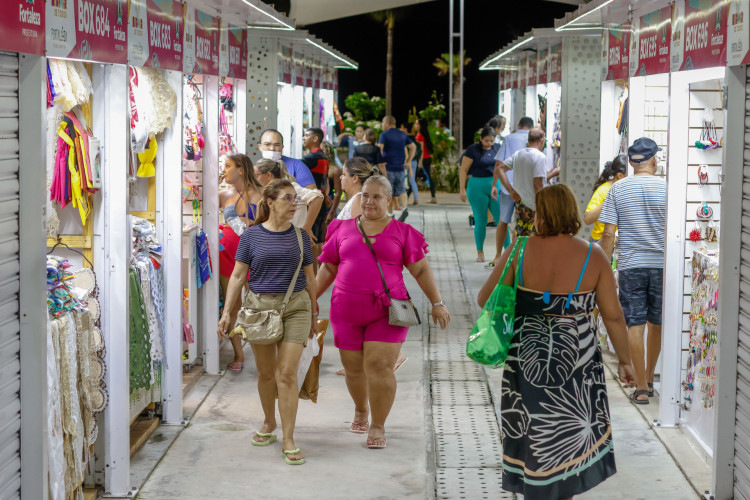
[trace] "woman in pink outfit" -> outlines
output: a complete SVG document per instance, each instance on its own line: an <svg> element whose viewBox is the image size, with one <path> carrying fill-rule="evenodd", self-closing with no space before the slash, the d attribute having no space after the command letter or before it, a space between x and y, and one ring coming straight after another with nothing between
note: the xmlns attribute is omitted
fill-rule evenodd
<svg viewBox="0 0 750 500"><path fill-rule="evenodd" d="M423 235L411 226L387 216L387 208L392 196L392 187L384 176L375 175L366 180L361 191L361 216L354 219L333 221L328 229L328 237L319 260L323 263L316 277L319 297L336 281L331 303L330 319L333 330L335 346L339 348L348 389L355 405L355 412L350 431L357 433L368 433L367 448L386 448L385 422L395 398L396 381L393 369L409 328L390 325L388 312L389 300L384 289L377 263L357 225L359 221L372 246L383 271L392 299L408 299L408 294L402 275L403 267L407 268L432 304L431 315L434 323L445 329L451 320L426 258L427 246ZM371 413L373 422L368 422Z"/></svg>

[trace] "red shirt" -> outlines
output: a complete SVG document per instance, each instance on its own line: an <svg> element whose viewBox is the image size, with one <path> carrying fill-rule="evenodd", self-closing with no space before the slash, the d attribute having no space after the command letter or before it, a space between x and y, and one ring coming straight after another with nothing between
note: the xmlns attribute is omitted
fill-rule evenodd
<svg viewBox="0 0 750 500"><path fill-rule="evenodd" d="M421 143L422 147L422 157L423 159L427 159L431 158L431 155L427 148L427 147L424 136L419 131L416 135L416 141Z"/></svg>

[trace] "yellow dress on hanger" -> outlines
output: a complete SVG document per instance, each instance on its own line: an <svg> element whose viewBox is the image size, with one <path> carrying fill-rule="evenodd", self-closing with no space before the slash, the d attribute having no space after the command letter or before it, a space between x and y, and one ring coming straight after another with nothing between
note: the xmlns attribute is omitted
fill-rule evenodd
<svg viewBox="0 0 750 500"><path fill-rule="evenodd" d="M151 177L155 176L155 167L154 163L157 152L157 143L156 139L152 137L147 148L145 149L143 153L138 153L138 158L140 162L139 168L136 174L139 177Z"/></svg>

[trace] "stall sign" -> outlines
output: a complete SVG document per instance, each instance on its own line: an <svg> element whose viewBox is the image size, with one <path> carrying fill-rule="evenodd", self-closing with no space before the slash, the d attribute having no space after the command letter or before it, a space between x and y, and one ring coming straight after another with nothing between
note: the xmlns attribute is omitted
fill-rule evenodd
<svg viewBox="0 0 750 500"><path fill-rule="evenodd" d="M546 84L548 81L548 58L549 52L546 48L540 50L538 54L537 63L537 80L539 84Z"/></svg>
<svg viewBox="0 0 750 500"><path fill-rule="evenodd" d="M606 80L612 80L627 79L629 75L629 51L630 47L629 43L631 35L630 31L630 27L619 25L612 29L608 30L606 55L607 67Z"/></svg>
<svg viewBox="0 0 750 500"><path fill-rule="evenodd" d="M224 77L229 76L229 52L228 29L228 24L223 19L219 18L219 76Z"/></svg>
<svg viewBox="0 0 750 500"><path fill-rule="evenodd" d="M642 76L666 73L670 72L671 19L671 7L666 7L640 17L638 21L639 27L637 39L638 50L635 58L635 75L632 70L633 65L631 61L631 76Z"/></svg>
<svg viewBox="0 0 750 500"><path fill-rule="evenodd" d="M194 25L195 33L195 67L193 73L208 75L218 76L219 72L219 40L220 30L219 19L211 16L199 10L195 10L195 21Z"/></svg>
<svg viewBox="0 0 750 500"><path fill-rule="evenodd" d="M526 85L526 66L525 59L522 58L516 62L518 69L516 74L517 76L517 88L524 88Z"/></svg>
<svg viewBox="0 0 750 500"><path fill-rule="evenodd" d="M334 91L338 91L338 71L337 69L333 69L333 89Z"/></svg>
<svg viewBox="0 0 750 500"><path fill-rule="evenodd" d="M730 2L727 35L727 65L732 66L750 63L750 20L748 17L750 14L750 0L736 0Z"/></svg>
<svg viewBox="0 0 750 500"><path fill-rule="evenodd" d="M312 58L306 57L304 60L305 82L305 86L312 88L314 83L313 72L313 63Z"/></svg>
<svg viewBox="0 0 750 500"><path fill-rule="evenodd" d="M518 83L519 73L518 69L516 69L511 72L511 84L510 88L515 89L519 88L518 87Z"/></svg>
<svg viewBox="0 0 750 500"><path fill-rule="evenodd" d="M282 45L281 48L281 62L280 69L282 73L282 78L279 80L285 83L290 84L292 83L292 77L293 69L292 65L293 57L293 51L291 47Z"/></svg>
<svg viewBox="0 0 750 500"><path fill-rule="evenodd" d="M170 0L131 0L130 6L128 32L128 60L131 65L182 71L183 67L182 54L182 29L184 25L184 4Z"/></svg>
<svg viewBox="0 0 750 500"><path fill-rule="evenodd" d="M671 71L685 71L709 67L722 66L727 63L727 25L729 6L725 0L718 1L692 0L677 0L673 6L672 29Z"/></svg>
<svg viewBox="0 0 750 500"><path fill-rule="evenodd" d="M526 78L527 86L535 86L537 83L537 59L536 54L529 54L526 59Z"/></svg>
<svg viewBox="0 0 750 500"><path fill-rule="evenodd" d="M247 79L247 68L248 48L247 29L229 24L228 27L228 49L229 71L228 76L235 78L243 79Z"/></svg>
<svg viewBox="0 0 750 500"><path fill-rule="evenodd" d="M128 0L49 0L46 5L46 48L47 56L123 64L127 63Z"/></svg>
<svg viewBox="0 0 750 500"><path fill-rule="evenodd" d="M295 51L293 59L294 65L294 81L295 85L304 86L305 82L304 67L304 55Z"/></svg>
<svg viewBox="0 0 750 500"><path fill-rule="evenodd" d="M560 51L560 43L552 46L549 50L549 82L561 82L562 78L562 67Z"/></svg>
<svg viewBox="0 0 750 500"><path fill-rule="evenodd" d="M185 73L192 74L196 67L195 34L195 19L196 11L194 7L186 6L183 27L183 72Z"/></svg>
<svg viewBox="0 0 750 500"><path fill-rule="evenodd" d="M315 60L313 63L313 80L314 88L321 89L321 78L322 66L320 60Z"/></svg>
<svg viewBox="0 0 750 500"><path fill-rule="evenodd" d="M641 18L636 18L632 20L630 41L628 51L629 49L629 76L632 77L637 76L639 60L639 38L641 22Z"/></svg>
<svg viewBox="0 0 750 500"><path fill-rule="evenodd" d="M0 32L4 34L0 39L0 49L30 54L43 55L45 50L45 4L43 0L8 0L6 8L7 14L0 17Z"/></svg>
<svg viewBox="0 0 750 500"><path fill-rule="evenodd" d="M507 90L512 89L513 87L512 81L513 77L513 72L509 70L505 70L505 84L504 89Z"/></svg>

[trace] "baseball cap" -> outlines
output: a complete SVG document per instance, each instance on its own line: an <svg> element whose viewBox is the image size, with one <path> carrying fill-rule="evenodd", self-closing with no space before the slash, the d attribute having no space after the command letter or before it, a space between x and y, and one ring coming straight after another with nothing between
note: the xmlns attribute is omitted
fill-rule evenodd
<svg viewBox="0 0 750 500"><path fill-rule="evenodd" d="M657 152L663 150L658 147L655 141L647 137L643 137L634 141L634 142L628 149L628 156L631 162L636 163L641 163L648 160L654 156Z"/></svg>

